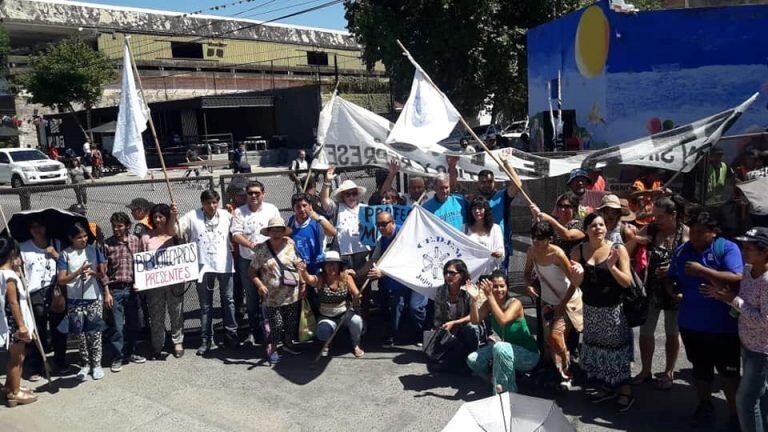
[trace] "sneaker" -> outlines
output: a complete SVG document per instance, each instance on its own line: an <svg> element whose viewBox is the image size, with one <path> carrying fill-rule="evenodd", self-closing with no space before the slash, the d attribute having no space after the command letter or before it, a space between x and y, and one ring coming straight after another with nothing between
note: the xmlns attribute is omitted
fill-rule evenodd
<svg viewBox="0 0 768 432"><path fill-rule="evenodd" d="M709 427L715 423L715 411L714 406L711 401L703 401L698 404L696 409L690 422L690 426L694 428L698 428Z"/></svg>
<svg viewBox="0 0 768 432"><path fill-rule="evenodd" d="M322 348L320 353L321 357L327 357L329 354L329 349L327 348Z"/></svg>
<svg viewBox="0 0 768 432"><path fill-rule="evenodd" d="M196 350L196 355L198 356L202 356L206 354L209 350L209 345L204 343Z"/></svg>
<svg viewBox="0 0 768 432"><path fill-rule="evenodd" d="M136 354L132 354L129 359L130 362L133 363L137 364L141 364L146 362L146 358Z"/></svg>
<svg viewBox="0 0 768 432"><path fill-rule="evenodd" d="M76 378L81 381L85 381L90 373L91 369L90 366L83 366L78 373L77 372Z"/></svg>
<svg viewBox="0 0 768 432"><path fill-rule="evenodd" d="M275 365L279 363L281 360L281 358L277 352L275 351L276 352L272 352L268 357L268 361L271 365Z"/></svg>
<svg viewBox="0 0 768 432"><path fill-rule="evenodd" d="M416 342L415 345L417 348L421 348L423 347L423 343L421 342Z"/></svg>
<svg viewBox="0 0 768 432"><path fill-rule="evenodd" d="M42 378L43 377L39 374L35 373L31 375L30 375L28 379L28 381L33 382L37 382L41 380Z"/></svg>
<svg viewBox="0 0 768 432"><path fill-rule="evenodd" d="M99 380L103 378L104 378L105 374L102 368L100 367L94 367L93 370L92 375L94 380Z"/></svg>
<svg viewBox="0 0 768 432"><path fill-rule="evenodd" d="M114 361L113 361L110 367L111 372L116 373L122 371L123 364L123 360L122 359L118 359Z"/></svg>

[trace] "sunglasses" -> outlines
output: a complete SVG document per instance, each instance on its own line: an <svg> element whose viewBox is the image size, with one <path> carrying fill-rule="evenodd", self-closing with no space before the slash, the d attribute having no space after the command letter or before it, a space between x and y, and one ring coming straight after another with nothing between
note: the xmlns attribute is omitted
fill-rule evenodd
<svg viewBox="0 0 768 432"><path fill-rule="evenodd" d="M262 192L258 191L249 191L248 190L247 195L252 196L257 196L257 197L262 195Z"/></svg>
<svg viewBox="0 0 768 432"><path fill-rule="evenodd" d="M451 276L458 275L459 273L459 272L451 270L448 270L444 272L445 277L446 276Z"/></svg>
<svg viewBox="0 0 768 432"><path fill-rule="evenodd" d="M347 191L343 193L343 196L347 197L350 196L356 196L358 195L358 191L354 190L355 191Z"/></svg>
<svg viewBox="0 0 768 432"><path fill-rule="evenodd" d="M377 222L376 225L377 227L381 228L385 227L393 221L391 220L387 220L389 221Z"/></svg>

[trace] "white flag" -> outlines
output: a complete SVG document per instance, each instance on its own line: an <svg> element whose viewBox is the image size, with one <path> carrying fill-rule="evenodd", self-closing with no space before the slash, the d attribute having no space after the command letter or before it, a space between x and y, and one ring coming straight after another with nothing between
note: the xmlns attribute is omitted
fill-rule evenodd
<svg viewBox="0 0 768 432"><path fill-rule="evenodd" d="M444 94L430 83L429 77L410 55L407 56L416 69L409 97L404 106L400 115L385 142L389 144L402 143L410 144L426 151L445 152L445 148L436 144L441 140L449 136L461 117L459 113Z"/></svg>
<svg viewBox="0 0 768 432"><path fill-rule="evenodd" d="M443 267L448 260L461 259L467 266L473 280L492 271L495 263L489 250L435 216L420 206L414 206L394 240L389 247L377 266L385 275L434 300L437 288L443 285Z"/></svg>
<svg viewBox="0 0 768 432"><path fill-rule="evenodd" d="M142 178L146 175L148 171L142 137L142 133L147 127L147 114L144 110L146 106L139 96L134 79L133 70L127 41L124 48L124 56L122 82L118 116L112 153L127 169L130 173Z"/></svg>
<svg viewBox="0 0 768 432"><path fill-rule="evenodd" d="M737 184L736 186L740 189L747 199L750 205L752 213L760 215L768 215L768 177L763 177Z"/></svg>

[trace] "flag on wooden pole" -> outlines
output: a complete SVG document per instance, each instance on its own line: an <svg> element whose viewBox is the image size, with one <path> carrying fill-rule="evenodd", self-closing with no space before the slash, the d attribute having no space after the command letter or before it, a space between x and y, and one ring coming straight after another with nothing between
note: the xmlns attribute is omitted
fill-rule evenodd
<svg viewBox="0 0 768 432"><path fill-rule="evenodd" d="M148 113L144 112L146 106L140 97L136 85L127 40L124 47L124 56L121 93L119 105L119 110L112 153L127 169L130 173L142 178L146 175L148 171L143 143L142 134L147 128Z"/></svg>

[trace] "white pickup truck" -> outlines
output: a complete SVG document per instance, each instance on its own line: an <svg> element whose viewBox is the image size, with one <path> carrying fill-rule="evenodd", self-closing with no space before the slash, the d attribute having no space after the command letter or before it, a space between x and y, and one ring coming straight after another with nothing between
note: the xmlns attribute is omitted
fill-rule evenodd
<svg viewBox="0 0 768 432"><path fill-rule="evenodd" d="M22 148L2 148L0 151L0 183L9 184L14 188L31 185L52 184L63 184L67 182L68 174L65 166L60 162L51 160L43 153L36 149Z"/></svg>

